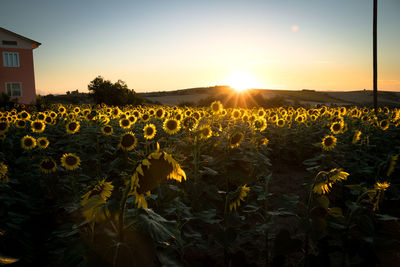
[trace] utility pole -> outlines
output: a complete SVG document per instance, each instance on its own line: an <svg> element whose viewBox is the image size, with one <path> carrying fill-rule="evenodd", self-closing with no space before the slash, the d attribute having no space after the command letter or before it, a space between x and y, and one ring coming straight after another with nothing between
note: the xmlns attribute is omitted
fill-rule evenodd
<svg viewBox="0 0 400 267"><path fill-rule="evenodd" d="M378 93L377 88L377 0L373 0L373 98L375 113L377 112L377 97Z"/></svg>

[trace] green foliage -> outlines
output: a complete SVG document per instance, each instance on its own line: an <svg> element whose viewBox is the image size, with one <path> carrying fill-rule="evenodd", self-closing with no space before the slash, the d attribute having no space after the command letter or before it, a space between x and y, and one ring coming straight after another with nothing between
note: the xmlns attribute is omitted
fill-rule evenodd
<svg viewBox="0 0 400 267"><path fill-rule="evenodd" d="M127 85L124 81L120 80L114 83L108 80L105 80L102 76L98 76L89 83L88 88L90 95L95 101L98 104L105 103L103 104L119 106L119 105L136 104L134 105L141 104L143 101L136 94L133 89L129 89Z"/></svg>

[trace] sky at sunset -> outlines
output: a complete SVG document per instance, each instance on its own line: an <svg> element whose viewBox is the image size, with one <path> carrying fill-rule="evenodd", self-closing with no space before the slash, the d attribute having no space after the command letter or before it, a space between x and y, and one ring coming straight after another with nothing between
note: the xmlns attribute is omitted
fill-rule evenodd
<svg viewBox="0 0 400 267"><path fill-rule="evenodd" d="M242 77L249 87L277 89L353 90L372 89L372 30L373 0L338 0L332 1L300 0L193 1L147 0L139 1L67 0L0 0L0 26L41 43L40 47L34 50L35 74L37 92L41 94L56 94L78 89L85 92L89 82L99 75L114 82L120 79L137 92L161 91L204 86L227 85L237 82L237 77ZM378 0L378 90L400 91L400 0Z"/></svg>

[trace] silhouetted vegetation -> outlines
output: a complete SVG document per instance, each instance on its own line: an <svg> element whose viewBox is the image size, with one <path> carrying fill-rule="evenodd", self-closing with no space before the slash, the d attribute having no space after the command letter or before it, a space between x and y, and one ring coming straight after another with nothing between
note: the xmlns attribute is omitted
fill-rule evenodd
<svg viewBox="0 0 400 267"><path fill-rule="evenodd" d="M8 95L4 93L1 93L0 98L0 107L9 107L14 106L15 103L17 103L17 99L10 99L12 98Z"/></svg>
<svg viewBox="0 0 400 267"><path fill-rule="evenodd" d="M38 95L36 100L37 102L36 106L38 106L42 104L48 105L49 104L55 103L68 104L93 104L94 102L92 98L90 97L88 93L78 92L80 91L76 90L71 92L67 90L67 93L63 95L55 95L51 94L43 96ZM38 105L38 101L40 102Z"/></svg>
<svg viewBox="0 0 400 267"><path fill-rule="evenodd" d="M109 80L105 80L102 76L98 76L88 84L88 88L90 97L92 97L97 104L104 103L108 105L113 105L140 104L144 101L137 95L133 89L129 89L127 85L124 81L120 80L114 83Z"/></svg>

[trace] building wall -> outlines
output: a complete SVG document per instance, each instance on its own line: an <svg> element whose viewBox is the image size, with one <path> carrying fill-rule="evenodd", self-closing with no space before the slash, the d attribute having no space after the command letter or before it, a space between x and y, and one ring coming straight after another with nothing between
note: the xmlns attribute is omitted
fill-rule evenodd
<svg viewBox="0 0 400 267"><path fill-rule="evenodd" d="M20 82L22 85L22 96L17 98L19 103L30 104L34 104L36 100L36 92L34 74L33 54L32 49L25 49L15 48L0 46L0 93L6 93L6 82ZM3 62L3 52L19 52L19 57L20 67L4 67ZM0 37L0 44L2 39ZM5 40L10 40L9 38Z"/></svg>
<svg viewBox="0 0 400 267"><path fill-rule="evenodd" d="M32 43L26 40L9 34L0 30L0 48L13 48L28 49L32 49ZM8 41L15 41L17 42L17 46L13 45L3 45L2 42L3 40Z"/></svg>

